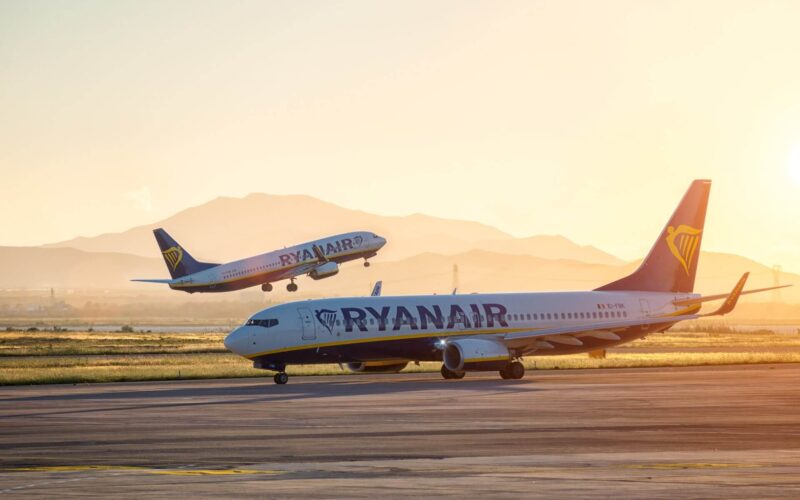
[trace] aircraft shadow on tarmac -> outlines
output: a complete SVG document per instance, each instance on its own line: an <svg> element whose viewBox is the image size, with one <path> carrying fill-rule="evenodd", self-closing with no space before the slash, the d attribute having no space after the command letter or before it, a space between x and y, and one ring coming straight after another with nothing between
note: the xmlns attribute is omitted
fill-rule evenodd
<svg viewBox="0 0 800 500"><path fill-rule="evenodd" d="M273 384L265 378L262 382L245 385L237 385L242 379L233 379L229 386L222 380L204 381L181 381L180 384L201 384L193 387L141 387L119 390L119 383L109 387L109 392L97 392L103 387L94 385L91 392L84 391L0 399L3 403L20 402L84 401L92 400L141 402L145 400L160 400L159 403L142 406L192 406L240 404L247 401L241 398L251 396L250 402L270 402L301 399L396 394L405 392L460 391L480 391L484 393L502 393L527 392L538 390L531 387L531 381L496 380L492 379L464 379L456 381L447 381L436 378L420 378L410 379L395 375L387 375L383 381L370 376L361 381L351 375L347 381L336 381L338 377L322 378L282 386ZM186 398L224 398L216 401L186 401ZM209 387L202 387L204 383L214 384ZM175 400L169 404L163 400ZM390 377L399 377L393 381ZM131 409L131 405L124 408Z"/></svg>

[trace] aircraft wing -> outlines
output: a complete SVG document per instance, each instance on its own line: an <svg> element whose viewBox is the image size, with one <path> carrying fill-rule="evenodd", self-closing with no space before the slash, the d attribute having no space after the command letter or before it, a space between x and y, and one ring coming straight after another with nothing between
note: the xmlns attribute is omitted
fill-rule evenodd
<svg viewBox="0 0 800 500"><path fill-rule="evenodd" d="M619 340L620 338L614 330L621 330L639 326L646 327L659 324L670 324L687 320L698 319L701 315L682 315L680 316L667 316L614 321L588 323L563 327L547 328L506 334L501 336L502 341L510 348L524 348L537 342L542 341L579 346L584 344L580 341L580 337L593 337L608 340Z"/></svg>
<svg viewBox="0 0 800 500"><path fill-rule="evenodd" d="M154 283L165 284L169 284L173 283L174 280L170 279L132 279L129 281L136 282Z"/></svg>
<svg viewBox="0 0 800 500"><path fill-rule="evenodd" d="M316 267L320 265L320 261L309 261L298 266L291 268L279 273L269 275L269 281L272 282L297 277L308 273Z"/></svg>

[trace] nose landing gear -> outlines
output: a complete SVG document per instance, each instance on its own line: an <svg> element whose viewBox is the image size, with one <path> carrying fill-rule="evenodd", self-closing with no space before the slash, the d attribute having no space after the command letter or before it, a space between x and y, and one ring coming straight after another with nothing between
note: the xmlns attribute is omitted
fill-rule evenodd
<svg viewBox="0 0 800 500"><path fill-rule="evenodd" d="M282 385L286 384L288 381L288 375L284 372L279 372L274 375L274 380L275 384Z"/></svg>
<svg viewBox="0 0 800 500"><path fill-rule="evenodd" d="M371 265L369 261L365 258L363 265L365 267L370 267L370 265Z"/></svg>

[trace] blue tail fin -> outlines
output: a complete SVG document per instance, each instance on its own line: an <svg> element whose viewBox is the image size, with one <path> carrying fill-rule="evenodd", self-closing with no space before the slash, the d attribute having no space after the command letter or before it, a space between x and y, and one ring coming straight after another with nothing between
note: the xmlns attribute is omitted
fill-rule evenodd
<svg viewBox="0 0 800 500"><path fill-rule="evenodd" d="M217 266L218 264L198 262L165 231L161 228L158 228L153 231L168 269L173 279L179 278L194 273Z"/></svg>
<svg viewBox="0 0 800 500"><path fill-rule="evenodd" d="M693 291L711 183L709 180L695 180L690 186L674 213L649 253L636 271L630 275L596 289L602 291L647 291L689 293Z"/></svg>

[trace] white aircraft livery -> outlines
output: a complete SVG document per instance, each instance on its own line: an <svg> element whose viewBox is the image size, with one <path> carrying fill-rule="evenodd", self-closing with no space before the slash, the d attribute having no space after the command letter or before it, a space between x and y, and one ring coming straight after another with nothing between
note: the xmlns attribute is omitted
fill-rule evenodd
<svg viewBox="0 0 800 500"><path fill-rule="evenodd" d="M197 261L163 229L159 228L153 231L172 279L135 279L131 281L168 284L170 288L190 293L201 292L225 292L260 285L264 291L271 291L273 282L289 279L286 289L292 293L298 289L295 278L305 274L316 280L331 277L338 273L340 263L363 258L365 267L369 266L368 259L374 256L386 243L385 239L371 232L351 232L317 240L225 264L214 264Z"/></svg>
<svg viewBox="0 0 800 500"><path fill-rule="evenodd" d="M290 364L346 363L351 370L361 372L398 372L410 362L442 361L441 375L446 379L461 379L467 371L498 371L503 379L521 379L524 374L524 365L519 361L523 356L572 354L607 348L635 340L655 332L662 332L681 321L729 313L742 295L776 288L743 291L747 272L728 294L701 296L693 291L711 182L697 179L692 184L649 253L637 270L628 276L591 291L408 296L376 296L311 300L283 304L261 310L225 338L228 350L252 360L256 368L276 371L275 382L281 385L289 381L284 369ZM723 300L722 305L709 314L699 314L704 301Z"/></svg>

